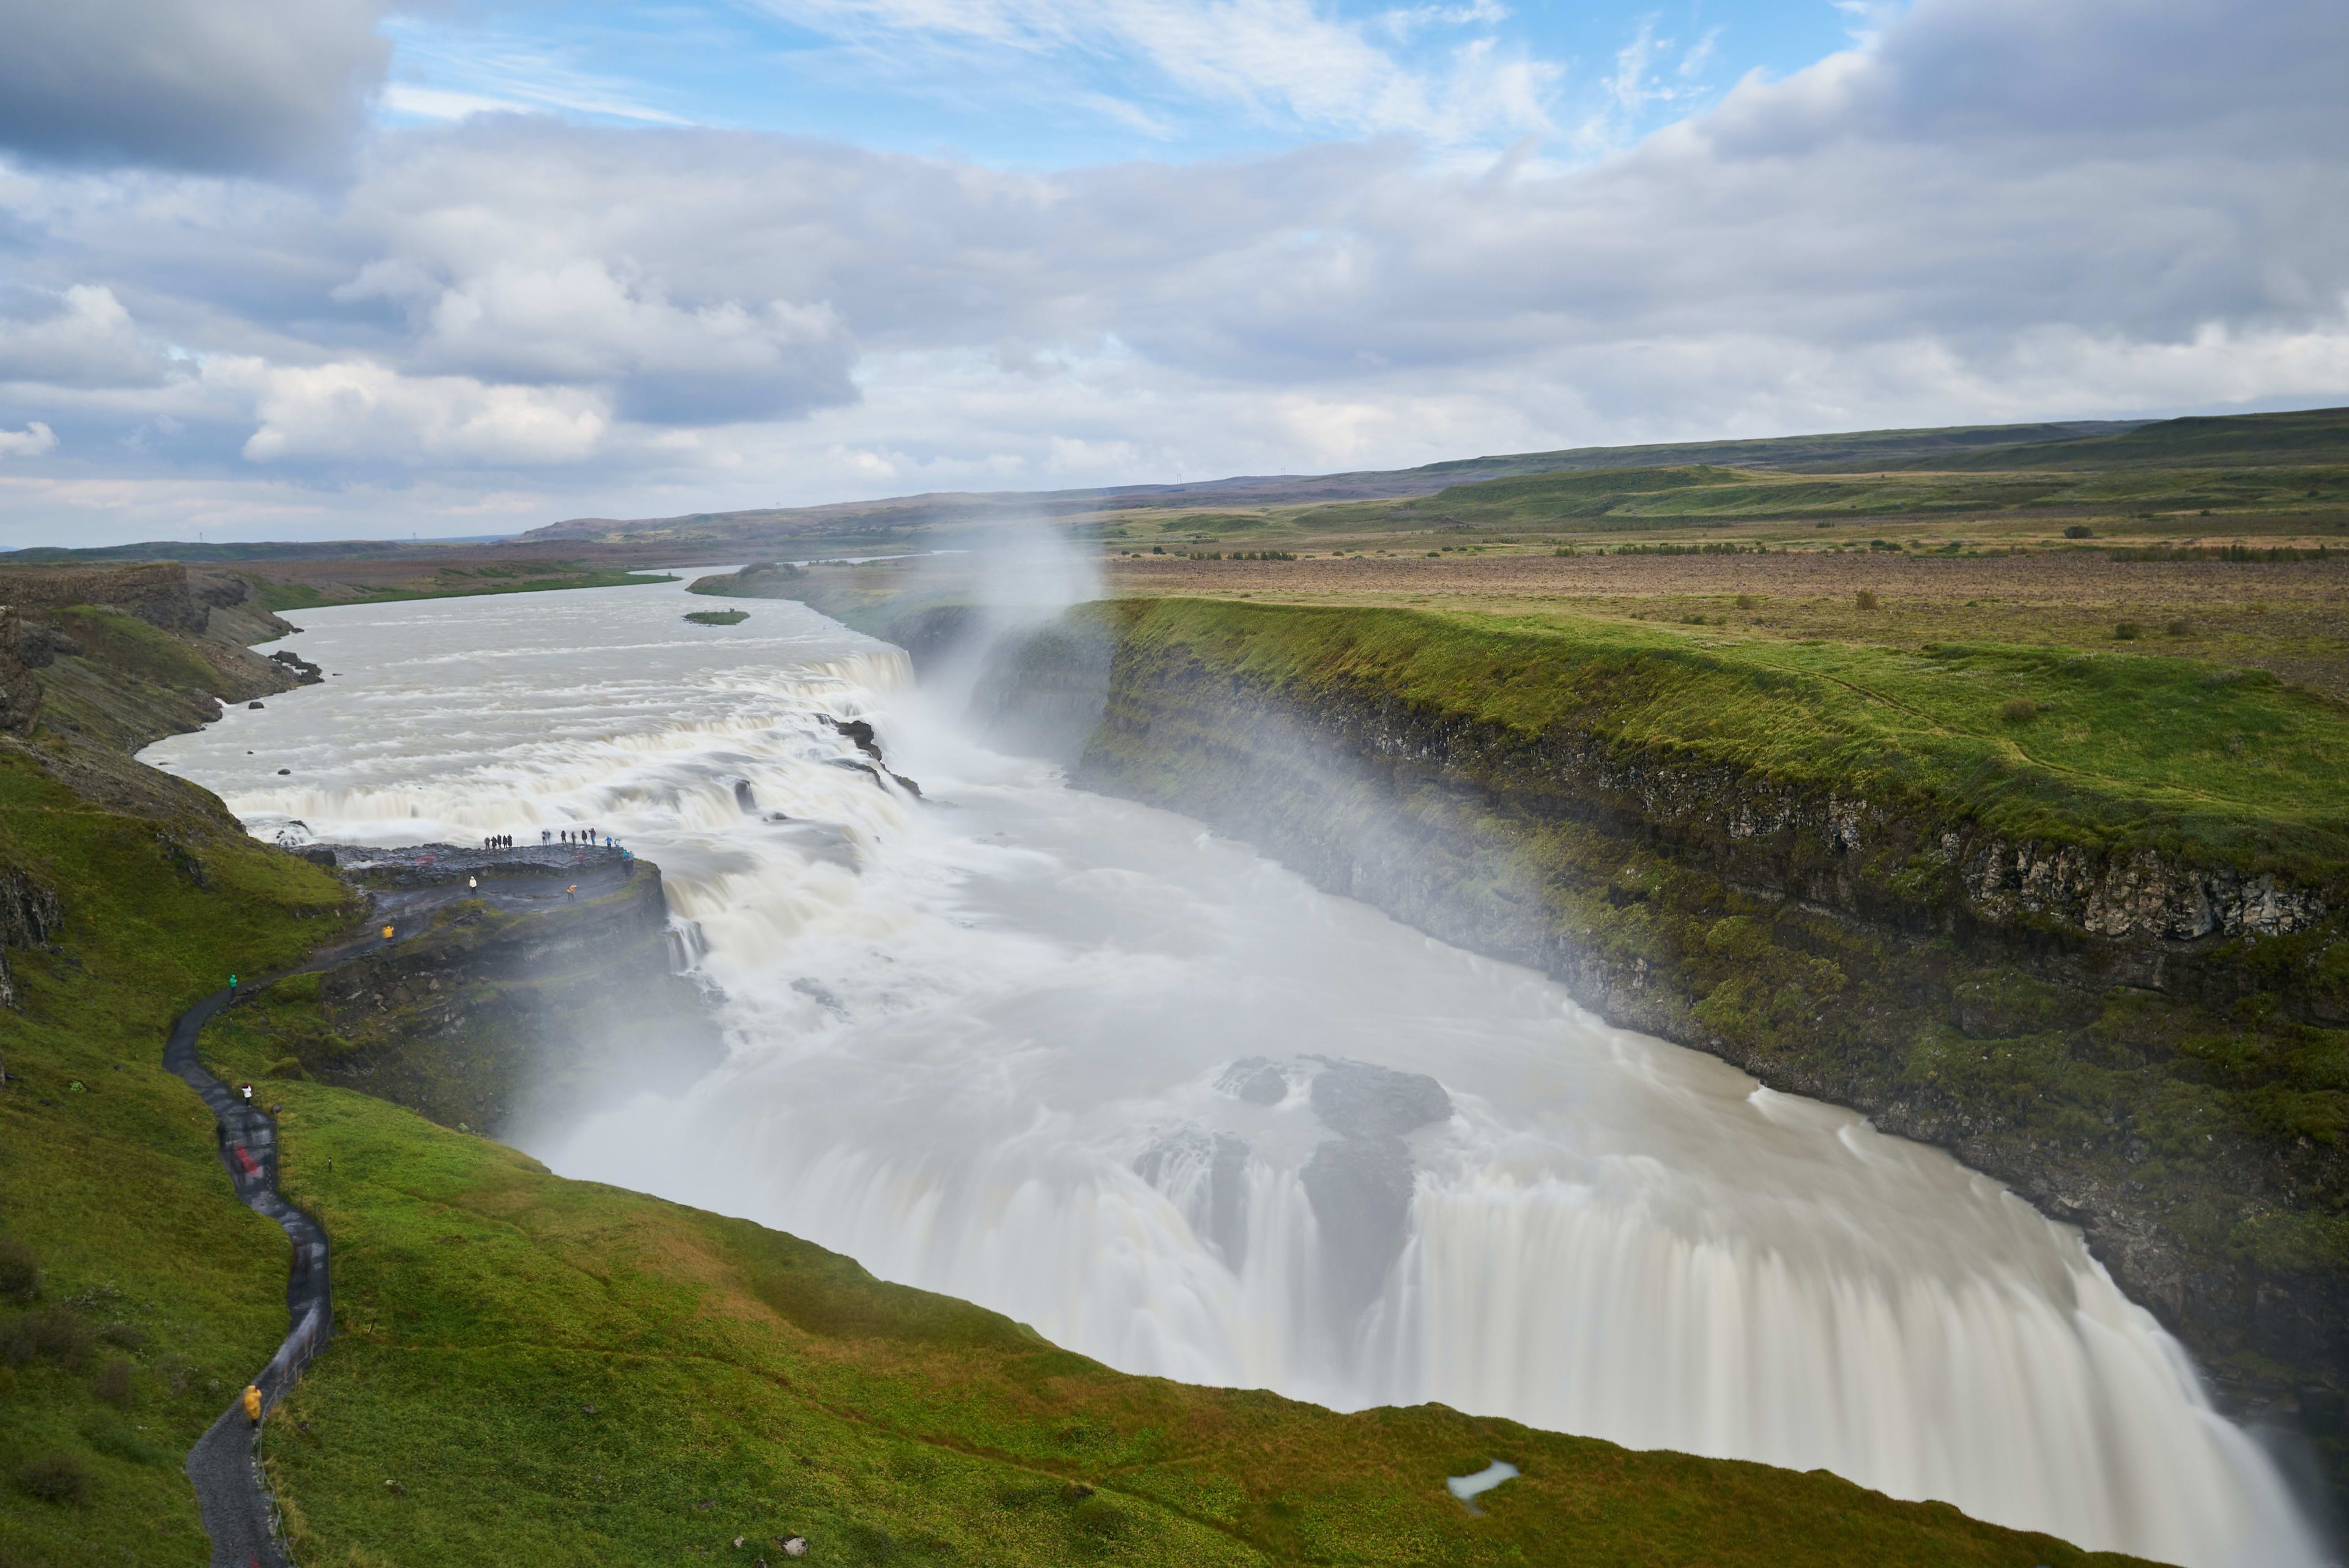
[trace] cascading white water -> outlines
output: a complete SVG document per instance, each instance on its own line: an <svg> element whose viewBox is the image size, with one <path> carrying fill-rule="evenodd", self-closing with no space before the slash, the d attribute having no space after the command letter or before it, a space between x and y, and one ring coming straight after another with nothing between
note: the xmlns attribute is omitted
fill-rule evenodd
<svg viewBox="0 0 2349 1568"><path fill-rule="evenodd" d="M723 1002L734 1051L717 1073L575 1126L516 1130L553 1167L761 1220L853 1254L880 1275L980 1301L1112 1366L1199 1382L1266 1386L1343 1407L1432 1400L1624 1442L1810 1468L2080 1542L2198 1565L2313 1565L2321 1554L2260 1449L2209 1409L2179 1346L2116 1290L2076 1236L1937 1151L1879 1136L1854 1114L1767 1091L1721 1062L1596 1022L1540 975L1454 950L1301 880L1185 818L1068 789L1051 769L977 749L908 689L903 657L788 603L751 601L742 627L688 628L676 589L634 588L308 611L298 648L340 677L150 749L148 759L214 788L262 835L299 818L317 836L385 845L592 824L658 862ZM892 768L920 782L926 802L871 769L823 715L874 718Z"/></svg>

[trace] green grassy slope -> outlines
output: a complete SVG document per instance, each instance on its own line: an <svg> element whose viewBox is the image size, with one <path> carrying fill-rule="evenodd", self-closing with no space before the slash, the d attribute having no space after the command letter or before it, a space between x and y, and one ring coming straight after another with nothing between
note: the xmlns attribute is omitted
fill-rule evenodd
<svg viewBox="0 0 2349 1568"><path fill-rule="evenodd" d="M2152 847L2323 879L2349 873L2349 711L2265 675L2179 658L1990 645L1946 645L1915 654L1849 643L1742 641L1561 613L1510 616L1375 608L1315 608L1188 600L1127 606L1131 638L1203 639L1240 670L1306 688L1344 680L1533 735L1562 724L1593 729L1624 749L1653 749L1696 763L1723 763L1786 781L1937 798L2007 835L2106 847ZM2018 700L2036 709L2027 721L2008 716Z"/></svg>
<svg viewBox="0 0 2349 1568"><path fill-rule="evenodd" d="M2125 468L2114 472L2082 465L2081 472L1909 473L1830 476L1708 467L1627 468L1508 478L1451 487L1431 497L1402 503L1359 503L1319 508L1297 519L1305 527L1425 528L1447 525L1565 533L1617 532L1713 524L1933 516L1980 520L2016 512L2157 510L2163 514L2337 507L2349 503L2349 466Z"/></svg>
<svg viewBox="0 0 2349 1568"><path fill-rule="evenodd" d="M192 815L161 821L90 808L20 756L0 756L0 861L57 889L66 912L56 951L10 951L22 1010L0 1014L0 1052L9 1077L0 1106L0 1226L34 1252L47 1277L39 1301L0 1305L0 1561L14 1564L186 1563L202 1557L199 1521L181 1466L184 1452L283 1336L285 1242L277 1227L232 1201L214 1152L212 1118L189 1090L160 1066L163 1034L181 1006L241 971L295 961L340 919L344 890L318 869L251 842L229 822ZM90 1489L78 1507L41 1501L14 1484L26 1464L62 1452Z"/></svg>
<svg viewBox="0 0 2349 1568"><path fill-rule="evenodd" d="M2339 464L2349 458L2349 409L2336 408L2263 414L2184 418L2157 422L2123 433L2019 445L1954 458L1913 459L1884 466L1977 470L2253 466Z"/></svg>

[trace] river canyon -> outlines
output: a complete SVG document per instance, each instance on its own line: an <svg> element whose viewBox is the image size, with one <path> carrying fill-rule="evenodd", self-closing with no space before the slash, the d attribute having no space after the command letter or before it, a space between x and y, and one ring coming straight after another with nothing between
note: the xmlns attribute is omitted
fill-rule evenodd
<svg viewBox="0 0 2349 1568"><path fill-rule="evenodd" d="M1437 942L1175 814L1071 788L1057 766L990 749L951 691L917 686L905 655L788 601L761 602L740 626L686 626L682 589L659 586L304 611L299 649L334 678L149 748L143 759L217 792L256 835L385 846L596 829L661 866L683 965L703 984L729 1044L716 1069L680 1057L666 1085L561 1119L523 1110L500 1133L559 1170L755 1220L850 1254L882 1277L977 1301L1124 1371L1268 1389L1342 1408L1433 1401L1622 1443L1812 1469L2078 1542L2195 1565L2316 1564L2323 1553L2261 1443L2211 1409L2183 1348L2117 1289L2077 1234L1940 1151L1878 1134L1857 1113L1771 1091L1722 1061L1599 1022L1544 976ZM664 1041L610 1042L659 1064Z"/></svg>

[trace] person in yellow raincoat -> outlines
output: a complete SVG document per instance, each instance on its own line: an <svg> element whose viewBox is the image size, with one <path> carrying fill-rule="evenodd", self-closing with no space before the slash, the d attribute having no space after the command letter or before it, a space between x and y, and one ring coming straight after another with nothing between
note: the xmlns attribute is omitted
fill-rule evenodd
<svg viewBox="0 0 2349 1568"><path fill-rule="evenodd" d="M256 1385L248 1385L243 1394L241 1402L252 1426L257 1428L261 1419L263 1406L263 1397Z"/></svg>

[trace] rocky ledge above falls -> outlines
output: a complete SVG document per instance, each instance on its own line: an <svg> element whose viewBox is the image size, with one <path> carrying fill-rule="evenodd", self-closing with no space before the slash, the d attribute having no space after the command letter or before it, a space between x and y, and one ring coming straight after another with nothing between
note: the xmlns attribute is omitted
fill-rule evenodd
<svg viewBox="0 0 2349 1568"><path fill-rule="evenodd" d="M316 1003L318 1026L288 1037L289 1054L277 1069L392 1099L444 1124L498 1134L526 1121L566 1120L593 1098L674 1085L708 1069L723 1053L706 994L682 971L684 938L672 928L657 867L617 851L553 846L492 852L435 844L392 851L317 845L308 849L368 894L370 928L391 924L396 940L320 973L281 983L292 1002Z"/></svg>

